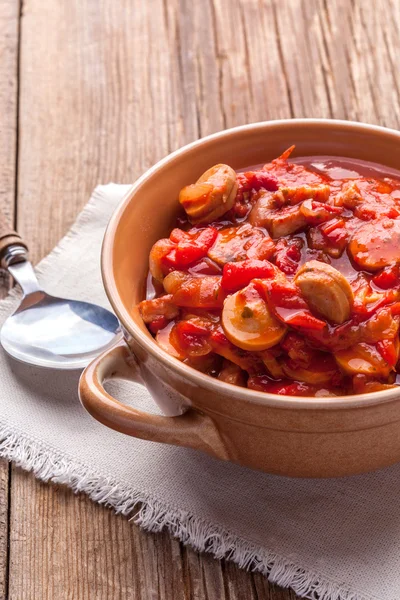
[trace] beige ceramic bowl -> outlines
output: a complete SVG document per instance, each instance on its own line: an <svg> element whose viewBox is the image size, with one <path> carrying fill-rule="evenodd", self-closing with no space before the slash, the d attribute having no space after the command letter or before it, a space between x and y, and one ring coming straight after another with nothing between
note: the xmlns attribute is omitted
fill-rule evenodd
<svg viewBox="0 0 400 600"><path fill-rule="evenodd" d="M102 423L121 432L147 440L195 448L217 457L271 473L304 477L327 477L347 475L373 470L400 461L400 390L395 389L363 395L329 398L285 397L248 390L218 381L186 366L163 351L153 340L140 318L136 305L143 298L149 251L156 240L168 234L177 212L177 196L182 187L196 180L201 173L216 163L226 163L237 169L271 160L292 144L296 144L296 156L317 155L336 155L372 161L400 169L400 134L395 131L358 123L327 120L289 120L253 124L221 132L184 147L158 163L138 180L114 213L105 236L102 254L102 273L108 297L123 327L124 339L92 363L83 373L80 384L80 398L87 410ZM123 377L142 381L166 416L150 414L122 404L107 394L102 382L111 377Z"/></svg>

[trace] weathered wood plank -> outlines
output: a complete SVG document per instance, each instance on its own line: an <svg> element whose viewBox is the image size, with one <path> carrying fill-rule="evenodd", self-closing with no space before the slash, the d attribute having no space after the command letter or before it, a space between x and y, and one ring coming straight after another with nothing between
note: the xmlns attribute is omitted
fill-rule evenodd
<svg viewBox="0 0 400 600"><path fill-rule="evenodd" d="M0 598L5 600L8 589L8 555L9 505L9 495L10 473L9 464L3 460L0 463Z"/></svg>
<svg viewBox="0 0 400 600"><path fill-rule="evenodd" d="M25 0L22 23L22 44L20 78L20 119L18 196L18 228L32 246L35 261L48 252L67 229L97 183L112 180L128 183L166 153L204 134L246 122L295 116L349 118L398 126L400 83L396 67L399 50L400 11L398 2L368 3L357 0L261 0L206 0L200 3L187 0L124 0L120 2L81 0ZM149 535L86 498L52 486L45 486L15 468L12 481L9 599L83 599L122 598L142 600L294 600L295 593L270 585L263 576L240 571L235 565L199 555L166 535Z"/></svg>
<svg viewBox="0 0 400 600"><path fill-rule="evenodd" d="M18 87L19 14L19 0L5 0L0 3L0 113L1 117L0 140L0 212L3 218L13 227L14 221L17 139ZM5 599L8 592L8 527L9 505L9 465L4 461L0 461L0 599ZM4 297L9 289L10 281L6 274L0 273L0 297Z"/></svg>
<svg viewBox="0 0 400 600"><path fill-rule="evenodd" d="M92 503L84 496L74 496L69 490L42 484L20 470L14 470L13 524L11 532L10 599L43 600L72 598L86 600L169 599L186 600L187 596L183 583L182 566L179 544L166 533L158 535L147 535L120 516L116 516L109 510ZM16 503L17 493L27 502L24 511ZM18 528L14 523L18 519Z"/></svg>

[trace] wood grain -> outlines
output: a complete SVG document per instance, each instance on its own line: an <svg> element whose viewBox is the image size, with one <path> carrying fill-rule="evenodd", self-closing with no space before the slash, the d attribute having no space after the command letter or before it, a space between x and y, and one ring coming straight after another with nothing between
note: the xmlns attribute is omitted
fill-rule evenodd
<svg viewBox="0 0 400 600"><path fill-rule="evenodd" d="M0 4L0 113L1 117L0 140L0 211L2 218L12 229L14 225L14 212L16 190L15 186L16 178L18 91L18 63L19 41L19 3L14 0L3 0ZM0 461L0 599L6 598L8 591L8 527L9 505L9 465L4 461ZM5 296L10 286L10 281L7 275L0 273L0 298Z"/></svg>
<svg viewBox="0 0 400 600"><path fill-rule="evenodd" d="M17 202L18 228L31 246L34 261L46 254L70 226L97 183L111 181L130 182L161 157L182 144L222 128L260 120L307 116L355 119L398 128L400 121L400 79L397 68L400 42L400 6L397 0L205 0L197 3L190 0L57 0L24 0L20 25L19 112ZM82 599L187 600L294 600L296 594L269 584L263 576L239 570L234 564L196 553L165 534L147 535L126 520L64 489L39 483L32 477L13 467L11 491L9 599L46 600ZM0 108L4 123L0 137L0 210L7 206L12 219L15 188L18 1L4 0L0 5L1 49ZM7 553L7 471L0 470L0 598L6 598L4 573Z"/></svg>

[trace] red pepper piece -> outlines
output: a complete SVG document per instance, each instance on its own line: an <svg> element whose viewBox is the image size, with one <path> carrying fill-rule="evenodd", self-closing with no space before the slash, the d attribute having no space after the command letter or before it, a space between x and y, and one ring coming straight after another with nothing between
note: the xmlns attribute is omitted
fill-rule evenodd
<svg viewBox="0 0 400 600"><path fill-rule="evenodd" d="M325 236L328 236L330 233L338 228L343 228L345 224L343 219L335 218L320 226L320 229Z"/></svg>
<svg viewBox="0 0 400 600"><path fill-rule="evenodd" d="M257 242L251 246L247 252L248 259L265 260L270 259L274 252L275 248L275 242L269 237L265 237L259 242Z"/></svg>
<svg viewBox="0 0 400 600"><path fill-rule="evenodd" d="M166 266L164 267L170 271L179 269L179 267L176 258L176 248L172 248L166 255L161 258L162 265Z"/></svg>
<svg viewBox="0 0 400 600"><path fill-rule="evenodd" d="M394 207L389 209L386 216L391 219L396 219L399 215L399 209L396 207Z"/></svg>
<svg viewBox="0 0 400 600"><path fill-rule="evenodd" d="M275 163L273 162L287 161L295 149L295 145L294 144L288 148L276 159L271 162Z"/></svg>
<svg viewBox="0 0 400 600"><path fill-rule="evenodd" d="M279 184L277 178L273 175L265 171L260 170L258 171L248 171L240 175L240 181L243 187L249 190L259 191L260 189L264 189L268 191L274 191L278 190Z"/></svg>
<svg viewBox="0 0 400 600"><path fill-rule="evenodd" d="M176 324L174 328L174 333L178 347L182 349L183 353L192 356L197 356L209 354L211 347L207 341L211 331L204 326L192 320L181 321Z"/></svg>
<svg viewBox="0 0 400 600"><path fill-rule="evenodd" d="M323 233L324 239L328 241L330 245L339 249L340 250L344 249L349 239L350 235L346 228L345 221L340 218L334 218L319 227L319 230Z"/></svg>
<svg viewBox="0 0 400 600"><path fill-rule="evenodd" d="M257 375L249 378L248 383L248 388L259 391L272 393L280 395L297 396L314 396L317 389L315 386L300 382L296 382L286 379L275 381L264 375Z"/></svg>
<svg viewBox="0 0 400 600"><path fill-rule="evenodd" d="M170 236L170 240L175 243L177 243L191 240L191 236L186 232L178 228L175 228L171 231Z"/></svg>
<svg viewBox="0 0 400 600"><path fill-rule="evenodd" d="M223 345L227 346L232 345L221 330L217 329L211 333L210 340L216 344L219 345Z"/></svg>
<svg viewBox="0 0 400 600"><path fill-rule="evenodd" d="M298 288L293 284L288 281L270 281L266 280L257 286L261 291L265 290L268 302L275 307L280 307L288 309L307 309L308 307L305 301L300 295Z"/></svg>
<svg viewBox="0 0 400 600"><path fill-rule="evenodd" d="M194 241L183 241L179 243L176 249L176 261L181 266L186 266L189 264L206 256L209 249L215 242L218 231L213 227L209 227L199 232Z"/></svg>
<svg viewBox="0 0 400 600"><path fill-rule="evenodd" d="M275 272L273 265L267 261L249 259L235 263L228 263L224 265L221 286L226 292L234 292L239 290L248 285L250 281L256 278L262 279L272 277Z"/></svg>
<svg viewBox="0 0 400 600"><path fill-rule="evenodd" d="M179 321L178 325L180 332L189 335L206 336L210 333L209 329L193 321L188 320L186 321Z"/></svg>
<svg viewBox="0 0 400 600"><path fill-rule="evenodd" d="M303 204L302 210L308 224L311 225L317 225L321 223L328 222L332 220L333 216L341 213L343 209L340 207L333 206L326 203L317 201L310 198L304 201Z"/></svg>
<svg viewBox="0 0 400 600"><path fill-rule="evenodd" d="M354 302L353 309L353 313L360 316L364 318L370 317L376 313L378 309L382 308L387 305L392 303L397 299L397 294L395 290L389 290L384 296L375 302L366 304L361 300Z"/></svg>
<svg viewBox="0 0 400 600"><path fill-rule="evenodd" d="M380 288L386 290L390 289L399 284L399 265L395 264L386 267L379 273L372 278L373 283Z"/></svg>
<svg viewBox="0 0 400 600"><path fill-rule="evenodd" d="M214 243L217 237L218 231L215 227L208 227L199 233L196 239L196 243L207 249L207 252Z"/></svg>
<svg viewBox="0 0 400 600"><path fill-rule="evenodd" d="M321 330L326 326L326 322L314 317L308 309L308 305L300 295L298 288L292 283L288 281L270 281L267 280L254 282L258 289L264 293L261 295L266 296L266 300L278 319L290 326L313 330Z"/></svg>
<svg viewBox="0 0 400 600"><path fill-rule="evenodd" d="M394 304L389 307L392 315L394 316L399 315L400 315L400 302L395 302Z"/></svg>
<svg viewBox="0 0 400 600"><path fill-rule="evenodd" d="M238 189L232 213L237 218L244 218L248 213L251 208L251 200L252 192L256 192L263 188L269 191L275 191L279 188L279 183L276 177L271 173L260 170L261 171L251 171L237 174L237 179Z"/></svg>
<svg viewBox="0 0 400 600"><path fill-rule="evenodd" d="M148 324L148 327L153 334L155 334L160 330L164 328L169 322L169 320L164 316L161 315L156 317Z"/></svg>
<svg viewBox="0 0 400 600"><path fill-rule="evenodd" d="M321 207L329 213L334 215L335 214L341 214L343 210L342 207L339 207L328 204L327 203L319 202L312 200L314 207L317 208Z"/></svg>
<svg viewBox="0 0 400 600"><path fill-rule="evenodd" d="M333 230L327 235L325 237L334 245L341 248L345 246L349 238L349 235L345 228L345 227L340 228L338 227Z"/></svg>
<svg viewBox="0 0 400 600"><path fill-rule="evenodd" d="M292 326L312 330L316 330L320 331L326 327L326 322L314 317L308 310L294 312L292 315L286 315L283 319L286 324Z"/></svg>
<svg viewBox="0 0 400 600"><path fill-rule="evenodd" d="M195 234L193 238L185 232L181 233L185 235L178 234L178 230L175 229L171 234L175 240L181 239L177 242L177 246L170 251L165 258L166 263L177 269L182 269L206 256L209 249L215 242L218 232L214 227L208 227Z"/></svg>
<svg viewBox="0 0 400 600"><path fill-rule="evenodd" d="M200 259L204 257L206 253L203 248L193 244L189 242L189 243L184 242L179 244L177 248L168 255L168 259L172 259L172 255L176 266L180 268L183 268Z"/></svg>
<svg viewBox="0 0 400 600"><path fill-rule="evenodd" d="M296 273L301 257L301 251L303 244L302 240L299 238L294 238L288 241L286 238L282 238L276 243L275 252L275 263L280 270L286 274L290 275Z"/></svg>
<svg viewBox="0 0 400 600"><path fill-rule="evenodd" d="M199 260L194 263L187 269L190 274L203 275L221 275L222 271L221 267L210 259L206 257Z"/></svg>
<svg viewBox="0 0 400 600"><path fill-rule="evenodd" d="M383 359L391 366L395 366L398 358L398 354L396 346L394 340L382 340L377 342L376 346Z"/></svg>

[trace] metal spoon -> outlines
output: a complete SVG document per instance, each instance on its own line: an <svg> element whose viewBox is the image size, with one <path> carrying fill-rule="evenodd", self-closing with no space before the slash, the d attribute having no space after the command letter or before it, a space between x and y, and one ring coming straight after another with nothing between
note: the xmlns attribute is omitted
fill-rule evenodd
<svg viewBox="0 0 400 600"><path fill-rule="evenodd" d="M54 297L44 292L40 286L30 262L27 257L27 247L18 234L9 230L4 234L0 231L0 266L8 270L21 287L24 295L20 306L5 322L0 333L0 341L6 352L20 361L44 367L63 369L76 369L85 367L90 361L111 344L119 330L118 320L111 312L97 305Z"/></svg>

